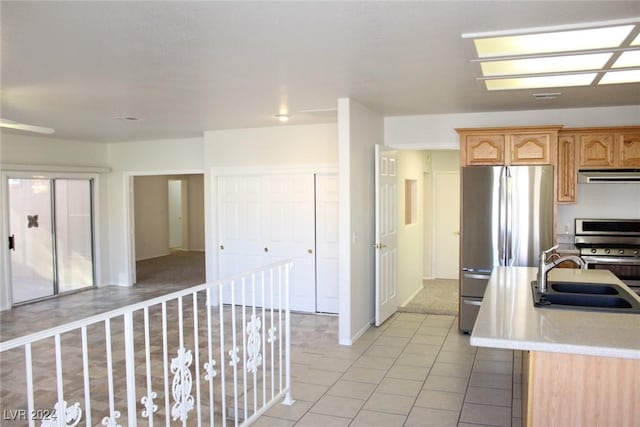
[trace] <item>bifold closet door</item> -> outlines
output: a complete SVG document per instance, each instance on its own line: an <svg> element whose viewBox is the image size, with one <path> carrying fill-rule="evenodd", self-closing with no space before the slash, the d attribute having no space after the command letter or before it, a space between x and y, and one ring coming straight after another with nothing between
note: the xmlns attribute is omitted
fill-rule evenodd
<svg viewBox="0 0 640 427"><path fill-rule="evenodd" d="M291 275L291 308L298 311L315 312L314 178L312 174L272 174L266 175L218 176L219 242L219 265L220 277L225 277L283 259L292 259L295 265ZM271 296L264 296L259 283L250 297L246 287L245 304L251 304L255 293L256 305L271 307ZM242 290L238 283L234 290L234 303L242 303ZM275 288L272 306L277 307L284 296ZM232 302L230 291L224 294L224 303ZM265 295L269 295L269 289L265 289Z"/></svg>
<svg viewBox="0 0 640 427"><path fill-rule="evenodd" d="M338 310L338 216L338 179L337 174L316 174L316 308L317 312L337 314Z"/></svg>
<svg viewBox="0 0 640 427"><path fill-rule="evenodd" d="M298 311L311 312L316 312L315 289L315 239L314 178L313 174L283 174L265 176L265 205L266 205L264 234L265 240L265 252L269 257L271 262L287 259L292 259L294 266L290 277L291 293L291 308Z"/></svg>

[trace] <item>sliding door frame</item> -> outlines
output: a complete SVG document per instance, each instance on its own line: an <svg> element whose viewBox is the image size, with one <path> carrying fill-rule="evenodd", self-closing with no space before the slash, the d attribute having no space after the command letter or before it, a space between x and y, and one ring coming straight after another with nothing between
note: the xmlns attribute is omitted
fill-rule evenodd
<svg viewBox="0 0 640 427"><path fill-rule="evenodd" d="M11 255L7 245L10 233L9 214L9 179L87 180L91 182L91 217L93 280L93 286L82 289L88 289L98 287L102 273L101 264L100 207L100 173L109 172L108 168L79 167L81 172L75 171L73 167L59 166L44 167L40 171L36 166L22 165L13 165L3 164L0 176L2 189L0 201L1 222L0 227L0 266L2 271L0 275L0 310L5 310L13 307L13 299L11 263Z"/></svg>

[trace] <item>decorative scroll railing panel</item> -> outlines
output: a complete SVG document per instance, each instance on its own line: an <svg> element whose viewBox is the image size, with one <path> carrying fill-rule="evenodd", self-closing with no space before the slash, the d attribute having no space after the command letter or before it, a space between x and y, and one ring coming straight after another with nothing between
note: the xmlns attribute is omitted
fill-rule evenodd
<svg viewBox="0 0 640 427"><path fill-rule="evenodd" d="M249 425L280 399L285 404L293 403L290 386L290 316L289 285L291 262L283 261L209 284L205 284L22 337L0 343L1 379L4 384L12 384L12 390L2 390L3 425L55 426L98 425L106 426L167 425ZM269 304L256 305L256 294L269 297ZM218 304L226 291L231 294L231 304Z"/></svg>

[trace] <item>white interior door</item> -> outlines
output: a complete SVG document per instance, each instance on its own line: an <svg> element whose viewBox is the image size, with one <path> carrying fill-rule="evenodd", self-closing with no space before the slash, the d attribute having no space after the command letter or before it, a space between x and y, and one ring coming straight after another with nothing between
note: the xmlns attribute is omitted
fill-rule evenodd
<svg viewBox="0 0 640 427"><path fill-rule="evenodd" d="M336 174L316 174L316 311L324 313L338 313L338 277L339 273L338 240L338 178Z"/></svg>
<svg viewBox="0 0 640 427"><path fill-rule="evenodd" d="M397 203L397 151L376 144L375 149L375 285L375 323L378 327L398 309L397 285L397 214L398 208Z"/></svg>
<svg viewBox="0 0 640 427"><path fill-rule="evenodd" d="M435 172L434 177L434 271L435 278L446 279L457 279L459 275L459 210L459 172Z"/></svg>
<svg viewBox="0 0 640 427"><path fill-rule="evenodd" d="M265 217L266 222L264 230L264 250L271 262L287 259L293 260L293 267L290 278L290 287L291 308L298 311L311 312L316 312L315 287L315 224L314 201L314 175L308 174L299 174L268 175L264 178L265 188L264 192L267 209Z"/></svg>

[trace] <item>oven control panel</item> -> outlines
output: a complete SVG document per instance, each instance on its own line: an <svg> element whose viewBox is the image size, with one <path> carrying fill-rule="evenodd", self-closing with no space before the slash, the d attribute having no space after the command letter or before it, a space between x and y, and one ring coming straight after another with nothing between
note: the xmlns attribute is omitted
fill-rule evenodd
<svg viewBox="0 0 640 427"><path fill-rule="evenodd" d="M640 248L594 248L581 248L580 255L585 256L605 256L628 257L640 257Z"/></svg>

